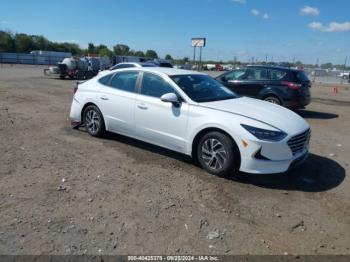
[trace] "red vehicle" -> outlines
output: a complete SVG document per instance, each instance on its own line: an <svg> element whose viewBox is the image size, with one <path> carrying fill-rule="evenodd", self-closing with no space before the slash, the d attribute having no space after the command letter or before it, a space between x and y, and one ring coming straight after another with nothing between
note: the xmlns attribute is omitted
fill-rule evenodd
<svg viewBox="0 0 350 262"><path fill-rule="evenodd" d="M215 70L218 71L223 71L223 68L220 64L216 64L215 66Z"/></svg>

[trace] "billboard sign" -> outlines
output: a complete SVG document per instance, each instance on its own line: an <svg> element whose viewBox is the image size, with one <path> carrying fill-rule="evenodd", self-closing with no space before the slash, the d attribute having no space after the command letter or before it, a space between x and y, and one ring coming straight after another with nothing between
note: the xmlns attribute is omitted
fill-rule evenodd
<svg viewBox="0 0 350 262"><path fill-rule="evenodd" d="M206 38L193 38L192 37L191 42L192 47L205 47L206 43Z"/></svg>

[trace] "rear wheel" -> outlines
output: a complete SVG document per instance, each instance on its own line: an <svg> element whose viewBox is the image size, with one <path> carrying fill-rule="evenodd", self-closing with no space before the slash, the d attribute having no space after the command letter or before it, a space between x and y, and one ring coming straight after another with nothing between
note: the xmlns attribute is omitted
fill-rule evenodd
<svg viewBox="0 0 350 262"><path fill-rule="evenodd" d="M281 105L281 102L277 97L273 96L268 96L264 98L264 101L266 101L274 104Z"/></svg>
<svg viewBox="0 0 350 262"><path fill-rule="evenodd" d="M216 132L210 132L204 135L199 141L197 148L197 157L198 161L202 168L206 170L208 173L219 176L228 176L232 174L237 171L237 162L238 156L234 146L234 142L226 135L222 133L214 131Z"/></svg>
<svg viewBox="0 0 350 262"><path fill-rule="evenodd" d="M85 125L88 132L91 136L97 137L101 137L105 132L105 127L104 120L102 114L98 108L94 105L90 105L89 107L88 105L84 111L83 117L84 125Z"/></svg>

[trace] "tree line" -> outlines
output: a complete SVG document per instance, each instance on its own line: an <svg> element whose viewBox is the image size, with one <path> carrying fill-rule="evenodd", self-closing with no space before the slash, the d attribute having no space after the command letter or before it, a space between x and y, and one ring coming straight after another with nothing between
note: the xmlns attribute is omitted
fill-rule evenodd
<svg viewBox="0 0 350 262"><path fill-rule="evenodd" d="M87 49L81 48L77 43L63 42L55 42L49 40L43 36L39 35L29 35L22 33L18 33L14 34L10 32L2 31L0 29L0 52L28 53L34 50L51 51L67 52L71 52L73 56L76 56L92 54L96 54L100 56L106 56L111 57L114 55L133 56L146 57L151 59L155 59L159 58L157 52L151 49L146 51L136 51L132 49L127 45L123 44L116 44L111 51L107 46L102 44L96 45L92 43L89 43ZM174 60L168 53L164 59Z"/></svg>
<svg viewBox="0 0 350 262"><path fill-rule="evenodd" d="M22 33L18 33L14 34L10 32L0 30L0 52L28 53L34 50L52 51L67 52L71 52L73 56L79 56L91 54L95 54L101 56L105 56L112 57L113 55L132 56L145 57L151 59L159 58L157 52L151 49L146 51L136 51L132 49L127 45L123 44L116 44L111 50L107 46L102 44L96 45L92 43L89 43L86 49L80 47L77 43L63 42L57 42L51 41L40 35L29 35ZM327 63L319 65L311 64L305 64L300 61L293 63L285 62L281 64L288 64L291 66L300 66L310 68L316 68L320 67L326 69L332 68L343 69L345 65L342 65ZM231 64L237 66L247 64L236 60L226 62L218 61L202 61L202 64L214 64L218 63L223 64ZM173 59L171 55L167 54L164 59L170 60L174 63L179 64L184 64L191 61L188 57L181 59ZM256 62L258 64L265 64L265 61ZM345 69L350 70L348 66Z"/></svg>

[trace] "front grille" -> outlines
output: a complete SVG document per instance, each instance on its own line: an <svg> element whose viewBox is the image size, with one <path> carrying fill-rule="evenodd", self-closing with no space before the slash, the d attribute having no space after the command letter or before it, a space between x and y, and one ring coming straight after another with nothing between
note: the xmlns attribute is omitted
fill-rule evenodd
<svg viewBox="0 0 350 262"><path fill-rule="evenodd" d="M291 138L288 142L288 144L293 154L294 155L298 153L303 151L306 146L308 145L310 138L311 134L311 130L309 129L304 132Z"/></svg>

